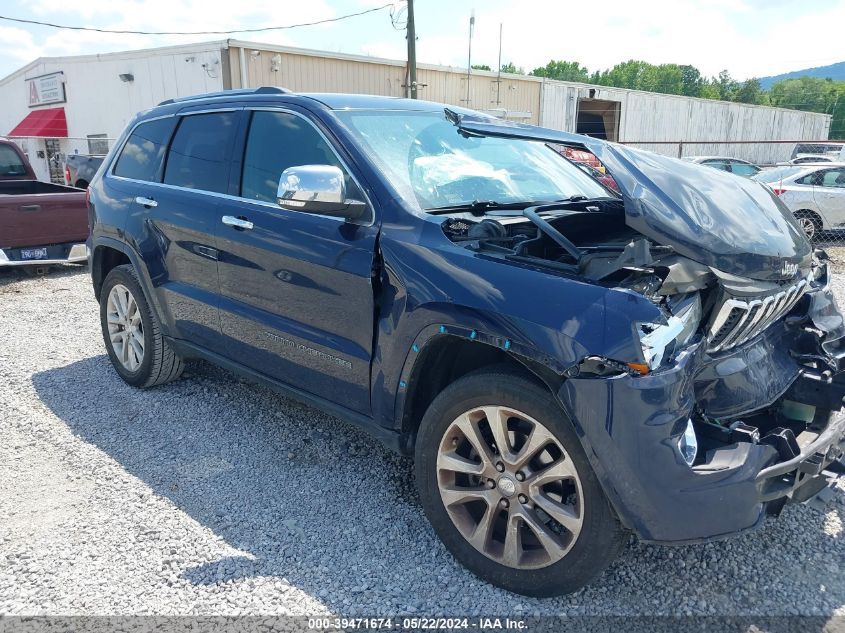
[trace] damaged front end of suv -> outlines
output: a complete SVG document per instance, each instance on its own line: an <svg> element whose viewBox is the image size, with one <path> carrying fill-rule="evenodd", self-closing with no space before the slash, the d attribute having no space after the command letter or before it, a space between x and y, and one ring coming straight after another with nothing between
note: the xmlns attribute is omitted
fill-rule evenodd
<svg viewBox="0 0 845 633"><path fill-rule="evenodd" d="M651 154L578 136L447 112L447 116L464 136L508 138L556 143L594 152L617 182L622 196L553 201L520 208L478 202L467 213L450 215L441 225L448 239L484 256L567 273L628 296L644 297L652 306L649 318L638 308L627 332L606 332L604 337L637 342L631 347L606 343L601 349L620 349L619 355L587 353L567 367L557 395L577 429L590 460L622 522L647 541L680 543L712 539L752 529L769 514L779 514L787 502L804 502L825 496L836 478L843 474L845 419L840 412L845 394L845 326L831 290L828 258L822 250L813 250L777 197L758 184Z"/></svg>

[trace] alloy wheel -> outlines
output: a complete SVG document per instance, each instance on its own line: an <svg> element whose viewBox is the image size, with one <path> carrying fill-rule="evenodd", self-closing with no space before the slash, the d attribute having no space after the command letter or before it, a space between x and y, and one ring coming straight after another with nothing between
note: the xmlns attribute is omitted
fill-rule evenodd
<svg viewBox="0 0 845 633"><path fill-rule="evenodd" d="M513 569L536 569L550 565L564 557L575 544L584 522L584 503L581 482L572 460L556 437L538 421L515 409L499 406L486 406L470 410L457 417L448 428L440 443L437 459L437 474L440 497L453 524L474 548L492 560Z"/></svg>
<svg viewBox="0 0 845 633"><path fill-rule="evenodd" d="M110 291L107 301L107 319L109 339L115 355L124 368L131 372L137 371L144 359L144 338L143 325L137 303L129 289L121 284L116 284Z"/></svg>
<svg viewBox="0 0 845 633"><path fill-rule="evenodd" d="M811 218L804 216L797 218L799 225L804 232L808 239L812 239L816 232L816 227L815 223Z"/></svg>

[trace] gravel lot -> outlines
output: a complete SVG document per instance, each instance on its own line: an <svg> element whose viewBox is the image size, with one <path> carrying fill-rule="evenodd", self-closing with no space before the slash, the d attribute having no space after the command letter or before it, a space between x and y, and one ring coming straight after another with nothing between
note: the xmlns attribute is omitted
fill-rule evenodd
<svg viewBox="0 0 845 633"><path fill-rule="evenodd" d="M144 393L124 385L110 367L99 332L98 312L84 268L66 267L39 279L0 271L0 610L0 614L397 614L761 614L845 615L845 485L825 514L803 506L790 506L779 521L769 521L760 531L719 544L668 548L631 543L618 561L594 584L573 596L545 601L514 596L477 580L451 558L428 525L414 494L411 461L392 455L358 429L203 363L191 364L185 379Z"/></svg>

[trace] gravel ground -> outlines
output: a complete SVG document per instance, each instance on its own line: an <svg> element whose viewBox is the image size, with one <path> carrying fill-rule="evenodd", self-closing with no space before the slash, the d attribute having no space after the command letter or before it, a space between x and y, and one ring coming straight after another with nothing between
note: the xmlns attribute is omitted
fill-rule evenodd
<svg viewBox="0 0 845 633"><path fill-rule="evenodd" d="M782 614L845 615L845 486L825 514L803 506L790 506L779 520L770 521L759 531L721 543L671 548L644 545L632 540L616 564L589 587L570 597L538 601L510 594L478 581L448 554L427 523L415 496L410 460L393 455L356 428L203 363L190 364L184 380L144 392L127 387L110 367L99 332L98 313L85 269L68 266L39 279L0 271L0 614L324 614L353 615L438 614L607 615L660 614L777 615Z"/></svg>

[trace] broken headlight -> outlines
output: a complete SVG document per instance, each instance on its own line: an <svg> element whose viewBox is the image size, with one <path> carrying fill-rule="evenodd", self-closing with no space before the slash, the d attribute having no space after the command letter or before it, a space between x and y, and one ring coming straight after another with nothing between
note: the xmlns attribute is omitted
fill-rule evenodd
<svg viewBox="0 0 845 633"><path fill-rule="evenodd" d="M636 323L636 331L639 337L644 359L649 370L657 369L663 362L687 344L693 337L698 329L702 314L701 302L698 292L671 298L668 303L669 310L671 314L665 324L655 323Z"/></svg>

